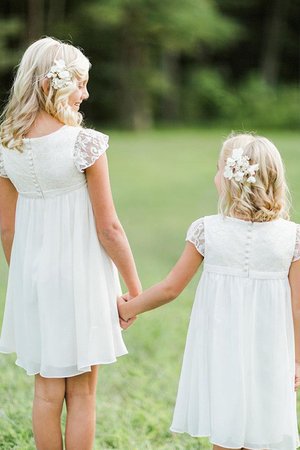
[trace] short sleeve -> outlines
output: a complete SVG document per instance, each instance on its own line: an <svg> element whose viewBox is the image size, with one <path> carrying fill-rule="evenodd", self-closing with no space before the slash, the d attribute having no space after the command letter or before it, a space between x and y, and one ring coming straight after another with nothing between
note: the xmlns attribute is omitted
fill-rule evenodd
<svg viewBox="0 0 300 450"><path fill-rule="evenodd" d="M3 177L8 178L8 176L5 170L4 163L3 154L3 150L0 144L0 176Z"/></svg>
<svg viewBox="0 0 300 450"><path fill-rule="evenodd" d="M205 246L204 225L204 218L200 218L191 224L187 232L186 239L186 241L188 241L192 243L203 257L205 256Z"/></svg>
<svg viewBox="0 0 300 450"><path fill-rule="evenodd" d="M293 258L293 262L300 260L300 225L297 225L296 236L296 240L294 253Z"/></svg>
<svg viewBox="0 0 300 450"><path fill-rule="evenodd" d="M92 129L82 129L79 133L76 140L74 150L74 161L75 165L80 172L82 172L87 168L94 164L97 159L106 151L109 146L108 143L109 137L104 134Z"/></svg>

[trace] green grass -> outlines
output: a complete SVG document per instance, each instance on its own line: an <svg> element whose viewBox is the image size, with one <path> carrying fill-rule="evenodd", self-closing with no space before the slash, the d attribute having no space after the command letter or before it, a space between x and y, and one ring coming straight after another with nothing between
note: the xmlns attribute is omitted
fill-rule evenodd
<svg viewBox="0 0 300 450"><path fill-rule="evenodd" d="M217 198L213 182L217 157L222 140L232 130L159 130L140 134L112 131L111 136L111 147L109 151L110 172L115 201L119 215L128 235L136 260L144 288L158 281L170 270L183 248L186 230L191 222L202 215L215 213ZM138 318L134 326L123 334L130 354L119 359L118 363L100 368L97 399L97 419L96 450L116 449L121 450L169 450L210 449L207 439L195 439L185 435L172 435L169 430L175 399L188 322L196 284L199 278L199 273L177 301ZM31 428L31 406L33 378L27 377L23 370L14 365L15 356L0 355L0 450L34 450ZM272 131L265 134L277 145L285 159L288 177L294 201L293 220L300 222L299 135L295 132L278 132ZM3 313L7 269L2 255L0 259L0 308Z"/></svg>

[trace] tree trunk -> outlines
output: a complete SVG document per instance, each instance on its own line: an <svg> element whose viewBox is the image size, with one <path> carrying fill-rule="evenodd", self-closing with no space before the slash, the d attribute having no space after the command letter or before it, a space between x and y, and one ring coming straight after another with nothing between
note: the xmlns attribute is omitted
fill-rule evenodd
<svg viewBox="0 0 300 450"><path fill-rule="evenodd" d="M280 55L282 47L282 41L283 31L289 0L274 0L270 5L271 10L267 17L265 29L265 40L263 43L262 66L262 75L267 84L276 85L278 80L280 67Z"/></svg>
<svg viewBox="0 0 300 450"><path fill-rule="evenodd" d="M47 33L51 32L50 31L57 22L63 22L66 16L66 0L49 0L48 7L46 22L47 20Z"/></svg>
<svg viewBox="0 0 300 450"><path fill-rule="evenodd" d="M33 41L40 38L45 32L44 13L44 0L28 0L28 5L27 28L27 38L29 42Z"/></svg>
<svg viewBox="0 0 300 450"><path fill-rule="evenodd" d="M152 112L151 97L148 80L151 75L151 67L149 51L147 45L143 45L138 37L133 31L139 18L135 16L128 18L128 22L121 33L120 52L120 60L119 83L121 93L119 105L119 109L121 123L126 127L134 129L146 129L152 127Z"/></svg>
<svg viewBox="0 0 300 450"><path fill-rule="evenodd" d="M168 91L163 97L161 105L161 117L163 121L169 122L178 120L180 113L180 107L179 84L179 75L180 69L178 57L178 53L165 52L162 57L162 70L165 77L169 86Z"/></svg>

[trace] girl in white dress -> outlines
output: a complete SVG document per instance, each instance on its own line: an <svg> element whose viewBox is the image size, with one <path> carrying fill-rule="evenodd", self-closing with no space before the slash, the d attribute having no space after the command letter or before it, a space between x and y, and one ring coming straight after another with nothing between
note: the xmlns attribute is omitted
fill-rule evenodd
<svg viewBox="0 0 300 450"><path fill-rule="evenodd" d="M82 117L79 111L80 103L88 98L87 85L90 62L76 47L50 38L44 38L31 45L25 53L19 66L9 100L2 117L0 155L0 221L2 242L9 269L6 302L0 342L0 351L6 353L17 352L16 364L24 368L29 375L35 375L35 392L33 406L33 430L38 450L59 450L63 448L60 418L64 400L67 408L65 443L67 449L90 450L93 446L95 423L95 400L98 364L114 363L117 357L127 353L122 337L117 308L117 297L120 293L117 268L121 274L128 289L128 297L140 294L141 287L128 241L116 214L111 194L106 155L108 136L94 130L80 127Z"/></svg>
<svg viewBox="0 0 300 450"><path fill-rule="evenodd" d="M155 308L176 298L192 278L200 265L204 261L203 273L198 286L191 316L171 431L181 433L185 432L195 437L208 436L214 449L295 450L299 445L296 411L296 390L300 383L300 226L288 220L287 190L282 162L279 152L271 142L265 138L246 134L238 134L230 137L225 141L220 154L215 182L219 195L219 214L200 218L191 225L187 233L187 244L181 257L173 269L163 281L147 290L132 301L119 298L119 315L125 320L145 311Z"/></svg>

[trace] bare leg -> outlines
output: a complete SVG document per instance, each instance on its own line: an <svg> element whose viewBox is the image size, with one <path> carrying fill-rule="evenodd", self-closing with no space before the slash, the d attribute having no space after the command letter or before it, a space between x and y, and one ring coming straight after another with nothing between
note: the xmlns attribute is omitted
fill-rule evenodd
<svg viewBox="0 0 300 450"><path fill-rule="evenodd" d="M93 366L92 371L78 376L70 377L66 379L66 398L67 412L66 431L65 442L67 450L92 450L93 446L95 431L96 413L95 402L97 384L98 366Z"/></svg>
<svg viewBox="0 0 300 450"><path fill-rule="evenodd" d="M34 439L38 450L62 450L63 448L61 428L60 420L65 393L65 378L44 378L39 375L35 375L35 389L32 414Z"/></svg>

